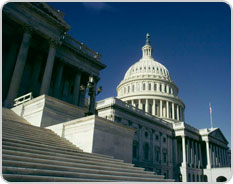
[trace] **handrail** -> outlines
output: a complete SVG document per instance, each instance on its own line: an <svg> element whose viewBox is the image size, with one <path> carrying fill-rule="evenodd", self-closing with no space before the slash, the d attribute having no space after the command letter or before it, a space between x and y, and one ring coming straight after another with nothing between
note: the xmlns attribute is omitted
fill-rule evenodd
<svg viewBox="0 0 233 184"><path fill-rule="evenodd" d="M32 98L33 100L32 93L31 91L30 93L28 93L15 99L14 100L14 105L12 106L17 106L31 100Z"/></svg>

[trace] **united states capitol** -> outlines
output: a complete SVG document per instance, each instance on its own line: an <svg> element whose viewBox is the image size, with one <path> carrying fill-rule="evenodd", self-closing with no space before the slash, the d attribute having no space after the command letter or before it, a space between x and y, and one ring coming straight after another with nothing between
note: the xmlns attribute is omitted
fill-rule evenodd
<svg viewBox="0 0 233 184"><path fill-rule="evenodd" d="M7 3L3 8L2 17L2 38L3 46L2 75L3 79L2 88L2 174L5 180L10 181L50 182L105 181L116 181L169 182L173 181L212 182L229 181L231 177L230 153L228 142L219 128L213 128L197 129L185 121L185 104L178 96L179 88L172 79L167 68L153 58L153 47L150 42L150 35L146 34L145 41L142 45L142 51L135 50L135 52L142 52L142 57L128 69L120 84L116 86L117 96L104 99L96 102L96 96L102 89L97 86L100 77L100 73L106 66L101 60L101 55L73 38L66 32L72 27L64 21L64 13L42 2L26 3L15 3Z"/></svg>

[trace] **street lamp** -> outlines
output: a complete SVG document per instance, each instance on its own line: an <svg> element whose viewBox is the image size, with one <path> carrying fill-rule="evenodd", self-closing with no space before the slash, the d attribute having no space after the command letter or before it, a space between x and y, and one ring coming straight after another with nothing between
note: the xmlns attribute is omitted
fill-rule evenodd
<svg viewBox="0 0 233 184"><path fill-rule="evenodd" d="M95 98L94 100L95 96L96 96L100 93L102 92L102 86L101 86L97 89L97 93L94 88L95 86L94 80L93 76L90 76L89 79L87 86L88 90L88 94L90 98L88 112L85 113L85 116L93 115L95 112ZM83 85L80 86L80 91L85 91L86 87Z"/></svg>

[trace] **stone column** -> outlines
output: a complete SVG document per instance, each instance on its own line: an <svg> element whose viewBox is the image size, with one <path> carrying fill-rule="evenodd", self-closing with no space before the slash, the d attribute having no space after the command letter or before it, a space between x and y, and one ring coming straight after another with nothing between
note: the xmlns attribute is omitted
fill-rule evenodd
<svg viewBox="0 0 233 184"><path fill-rule="evenodd" d="M175 119L175 112L174 107L174 103L172 103L172 119Z"/></svg>
<svg viewBox="0 0 233 184"><path fill-rule="evenodd" d="M148 106L149 107L148 103L148 99L145 99L145 112L149 113L147 112L149 112Z"/></svg>
<svg viewBox="0 0 233 184"><path fill-rule="evenodd" d="M134 100L132 100L132 106L135 107L136 106Z"/></svg>
<svg viewBox="0 0 233 184"><path fill-rule="evenodd" d="M211 168L210 155L209 145L209 141L206 141L206 147L207 161L207 169L210 169Z"/></svg>
<svg viewBox="0 0 233 184"><path fill-rule="evenodd" d="M151 162L154 162L154 135L153 137L154 133L154 131L152 128L150 138L150 158Z"/></svg>
<svg viewBox="0 0 233 184"><path fill-rule="evenodd" d="M162 102L164 101L160 100L160 118L164 117L163 116L163 115Z"/></svg>
<svg viewBox="0 0 233 184"><path fill-rule="evenodd" d="M193 168L194 164L194 140L192 140L192 144L191 145L192 149L191 150L191 156L192 154L191 158L191 163Z"/></svg>
<svg viewBox="0 0 233 184"><path fill-rule="evenodd" d="M73 101L74 105L77 105L78 107L79 103L80 89L80 85L81 73L79 72L77 72L75 76L74 85Z"/></svg>
<svg viewBox="0 0 233 184"><path fill-rule="evenodd" d="M44 73L42 82L41 87L40 94L48 94L50 85L51 79L53 68L55 58L56 50L55 45L58 44L54 41L51 41L51 42L48 55L46 64Z"/></svg>
<svg viewBox="0 0 233 184"><path fill-rule="evenodd" d="M186 167L187 166L186 159L186 155L185 142L185 136L181 136L182 138L182 150L183 156L182 167Z"/></svg>
<svg viewBox="0 0 233 184"><path fill-rule="evenodd" d="M58 98L61 96L61 87L62 77L64 66L64 64L63 63L59 63L58 67L57 76L55 80L54 91L54 93L55 91L54 96Z"/></svg>
<svg viewBox="0 0 233 184"><path fill-rule="evenodd" d="M186 142L187 140L187 146L186 150L187 154L186 152L187 163L189 166L190 162L190 141L187 137Z"/></svg>
<svg viewBox="0 0 233 184"><path fill-rule="evenodd" d="M2 58L3 61L2 66L2 96L3 100L5 99L7 94L8 88L10 84L7 83L10 81L11 81L11 75L12 75L11 71L13 71L18 51L18 44L14 43L13 42L8 53L7 54L5 61L6 60L4 63L4 55Z"/></svg>
<svg viewBox="0 0 233 184"><path fill-rule="evenodd" d="M138 131L139 135L138 133L139 140L138 138L138 150L139 148L138 155L139 153L138 158L138 160L141 161L143 160L143 140L142 142L143 138L142 135L143 135L142 131L142 127L143 126L139 125Z"/></svg>
<svg viewBox="0 0 233 184"><path fill-rule="evenodd" d="M227 165L226 160L225 148L223 148L223 154L224 166L226 166Z"/></svg>
<svg viewBox="0 0 233 184"><path fill-rule="evenodd" d="M195 166L197 169L198 165L198 153L197 142L195 140Z"/></svg>
<svg viewBox="0 0 233 184"><path fill-rule="evenodd" d="M224 166L223 155L223 150L224 149L220 148L221 154L221 167Z"/></svg>
<svg viewBox="0 0 233 184"><path fill-rule="evenodd" d="M155 99L153 99L152 110L152 115L156 116L155 115L155 111L156 103Z"/></svg>
<svg viewBox="0 0 233 184"><path fill-rule="evenodd" d="M12 107L14 99L17 97L19 88L20 88L20 85L23 74L24 69L26 62L27 57L28 55L28 51L30 46L31 36L30 30L26 30L23 35L23 37L18 54L16 61L15 67L13 73L10 84L7 97L5 102L5 106L8 107Z"/></svg>
<svg viewBox="0 0 233 184"><path fill-rule="evenodd" d="M201 152L202 154L201 149L201 144L199 142L199 163L200 161L199 167L202 167L202 155Z"/></svg>
<svg viewBox="0 0 233 184"><path fill-rule="evenodd" d="M216 160L215 151L215 147L216 146L212 145L212 162L214 169L216 166Z"/></svg>
<svg viewBox="0 0 233 184"><path fill-rule="evenodd" d="M177 108L177 120L180 120L179 115L179 106L178 104L176 110Z"/></svg>
<svg viewBox="0 0 233 184"><path fill-rule="evenodd" d="M140 98L138 104L139 102L139 109L143 110L142 109L142 100Z"/></svg>
<svg viewBox="0 0 233 184"><path fill-rule="evenodd" d="M166 110L167 118L169 118L169 103L170 102L166 101L166 108L167 112Z"/></svg>

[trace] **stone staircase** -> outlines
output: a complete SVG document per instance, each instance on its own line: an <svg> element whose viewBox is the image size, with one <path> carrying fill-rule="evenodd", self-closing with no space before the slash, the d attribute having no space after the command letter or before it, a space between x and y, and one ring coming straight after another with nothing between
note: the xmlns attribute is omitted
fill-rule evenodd
<svg viewBox="0 0 233 184"><path fill-rule="evenodd" d="M156 175L152 172L146 171L142 168L136 168L133 164L125 163L121 160L115 159L112 157L103 155L84 152L65 139L58 136L50 130L43 128L33 126L10 110L3 107L2 114L3 114L2 123L2 168L3 176L7 181L16 182L14 181L23 182L92 182L90 181L101 182L105 181L109 182L114 181L132 181L155 182L173 181L174 180L164 179L164 176Z"/></svg>

